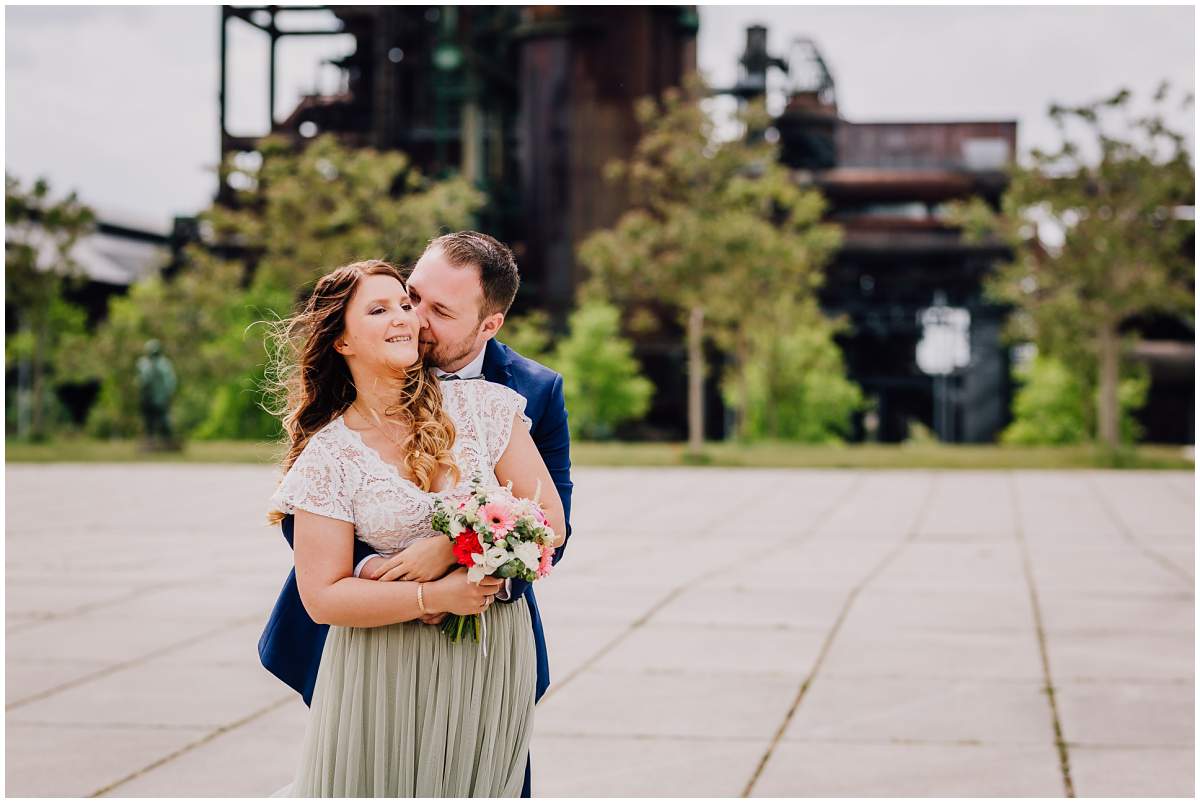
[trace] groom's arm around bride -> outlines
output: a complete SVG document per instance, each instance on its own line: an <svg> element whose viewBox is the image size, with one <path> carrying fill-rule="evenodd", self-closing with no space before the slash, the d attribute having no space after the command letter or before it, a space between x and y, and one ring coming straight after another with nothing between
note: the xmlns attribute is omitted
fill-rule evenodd
<svg viewBox="0 0 1200 803"><path fill-rule="evenodd" d="M561 375L521 355L494 339L516 294L519 278L511 250L492 238L477 232L459 232L434 239L408 277L407 290L422 321L421 340L430 346L429 358L447 380L480 378L508 387L526 398L525 414L530 420L530 434L559 494L567 524L566 538L571 536L570 517L571 492L569 430ZM328 627L314 623L301 603L294 571L290 572L258 644L261 661L267 669L300 693L306 704L310 703ZM527 599L537 654L537 697L541 698L549 684L548 655L532 584L514 580L507 600ZM391 565L380 556L365 562L359 577L378 580ZM354 539L353 566L358 567L375 552L363 542ZM293 543L293 519L289 515L282 520L282 532L290 547ZM556 564L565 553L566 539L552 558Z"/></svg>

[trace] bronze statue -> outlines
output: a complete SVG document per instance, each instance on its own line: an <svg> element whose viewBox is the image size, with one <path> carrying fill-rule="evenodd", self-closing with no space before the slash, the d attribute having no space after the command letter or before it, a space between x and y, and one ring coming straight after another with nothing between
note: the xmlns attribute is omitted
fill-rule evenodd
<svg viewBox="0 0 1200 803"><path fill-rule="evenodd" d="M152 338L144 345L144 354L137 360L137 379L141 411L144 423L147 449L168 449L179 448L173 437L169 412L170 404L176 389L176 378L171 361L164 355L160 342Z"/></svg>

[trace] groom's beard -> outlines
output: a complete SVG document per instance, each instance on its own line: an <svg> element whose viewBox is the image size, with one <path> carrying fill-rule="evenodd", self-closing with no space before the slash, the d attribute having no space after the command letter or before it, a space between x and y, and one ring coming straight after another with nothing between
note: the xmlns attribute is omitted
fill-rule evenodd
<svg viewBox="0 0 1200 803"><path fill-rule="evenodd" d="M443 370L449 370L449 366L457 366L475 353L476 341L479 328L465 338L454 343L439 343L427 345L428 351L425 356L425 361Z"/></svg>

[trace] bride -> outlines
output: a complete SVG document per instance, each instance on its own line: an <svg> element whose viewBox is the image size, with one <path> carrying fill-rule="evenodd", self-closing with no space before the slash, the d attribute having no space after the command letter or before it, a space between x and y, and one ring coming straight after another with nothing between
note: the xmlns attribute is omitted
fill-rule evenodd
<svg viewBox="0 0 1200 803"><path fill-rule="evenodd" d="M528 431L524 397L507 387L482 380L439 382L418 355L419 320L398 270L387 262L371 261L346 265L320 278L303 311L287 322L281 337L298 351L286 369L287 405L281 416L291 444L283 463L287 473L272 498L274 520L295 513L294 559L299 594L313 621L331 625L322 655L296 779L276 795L307 797L516 797L522 788L534 706L536 665L528 605L524 599L492 608L501 581L490 577L472 585L461 567L425 581L376 582L352 576L353 539L356 535L386 557L406 548L417 564L448 566L449 540L432 532L430 521L435 498L468 489L471 477L481 473L485 483L511 483L514 495L528 497L554 485ZM470 639L452 643L435 625L446 614L485 614L487 651ZM543 495L548 519L560 545L566 529L561 501L552 493Z"/></svg>

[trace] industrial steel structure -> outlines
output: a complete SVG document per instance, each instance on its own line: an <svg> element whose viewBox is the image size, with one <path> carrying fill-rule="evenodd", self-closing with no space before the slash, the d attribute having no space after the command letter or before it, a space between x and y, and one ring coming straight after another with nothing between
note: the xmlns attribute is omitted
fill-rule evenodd
<svg viewBox="0 0 1200 803"><path fill-rule="evenodd" d="M333 131L349 143L404 150L429 175L460 171L486 192L490 201L478 225L514 246L524 277L517 312L539 307L561 322L581 280L575 249L589 233L614 222L627 205L621 190L603 180L605 164L630 153L639 133L633 111L636 100L679 84L696 66L698 16L694 7L223 6L221 30L221 153L255 148L255 139L232 135L226 127L229 26L250 25L269 38L269 109L275 109L277 42L284 37L351 34L356 50L336 64L346 75L341 91L307 96L281 120L268 111L269 132L302 140ZM943 217L944 203L977 195L997 206L1018 144L1016 121L851 122L838 112L835 81L815 42L794 38L782 57L769 53L766 28L750 27L738 82L718 91L745 100L763 95L781 75L786 104L774 124L784 160L800 184L820 189L830 201L829 219L845 229L845 243L830 267L819 299L828 314L847 314L854 329L840 340L851 379L861 385L875 408L856 420L855 439L904 440L915 421L931 426L945 442L991 442L1008 422L1012 394L1010 350L999 338L1006 312L982 296L982 279L1008 252L999 244L969 244ZM659 390L641 436L680 437L684 421L683 354L661 343L640 342L638 352ZM1158 396L1144 415L1151 440L1187 442L1195 433L1161 425L1154 410L1180 403L1185 372L1177 352L1159 348L1147 358L1157 370ZM725 416L714 381L709 381L707 434L718 438L725 433ZM932 373L923 370L916 356L943 348L960 355ZM334 15L334 27L296 25L297 12ZM954 335L936 327L947 321L969 322Z"/></svg>

